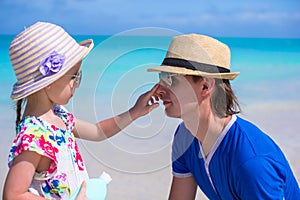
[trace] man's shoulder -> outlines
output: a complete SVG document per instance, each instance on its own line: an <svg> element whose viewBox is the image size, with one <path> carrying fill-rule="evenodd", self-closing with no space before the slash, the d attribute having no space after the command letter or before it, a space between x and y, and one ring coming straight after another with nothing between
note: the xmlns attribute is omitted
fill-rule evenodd
<svg viewBox="0 0 300 200"><path fill-rule="evenodd" d="M173 143L173 148L175 148L179 151L186 151L193 142L195 138L192 134L186 127L183 122L179 124L175 133Z"/></svg>
<svg viewBox="0 0 300 200"><path fill-rule="evenodd" d="M178 126L176 130L174 135L176 136L174 137L188 137L192 136L191 132L187 129L184 123L185 122L181 122Z"/></svg>

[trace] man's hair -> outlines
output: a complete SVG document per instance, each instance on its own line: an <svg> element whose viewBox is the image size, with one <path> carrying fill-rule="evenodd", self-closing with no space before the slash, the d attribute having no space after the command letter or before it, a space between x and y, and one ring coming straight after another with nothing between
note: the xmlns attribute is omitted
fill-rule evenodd
<svg viewBox="0 0 300 200"><path fill-rule="evenodd" d="M226 117L226 116L240 113L241 111L238 101L238 100L233 91L230 84L229 80L223 79L215 79L215 89L212 95L211 99L211 103L212 111L218 116L222 118L222 117ZM193 76L193 82L197 82L203 79L203 77L199 76Z"/></svg>

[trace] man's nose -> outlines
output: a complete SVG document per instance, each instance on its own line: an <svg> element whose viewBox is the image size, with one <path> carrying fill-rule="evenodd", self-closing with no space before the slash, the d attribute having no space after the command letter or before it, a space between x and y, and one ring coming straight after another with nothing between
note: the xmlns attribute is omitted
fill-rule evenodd
<svg viewBox="0 0 300 200"><path fill-rule="evenodd" d="M161 82L158 83L159 86L156 92L160 98L166 93L166 87L161 84Z"/></svg>

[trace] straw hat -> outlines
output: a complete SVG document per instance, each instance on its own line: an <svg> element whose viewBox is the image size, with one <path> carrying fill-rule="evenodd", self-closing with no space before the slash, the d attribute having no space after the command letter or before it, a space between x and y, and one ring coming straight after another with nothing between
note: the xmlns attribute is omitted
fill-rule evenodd
<svg viewBox="0 0 300 200"><path fill-rule="evenodd" d="M93 40L86 40L78 44L64 29L59 26L45 22L37 22L16 36L10 44L9 53L10 59L17 78L17 83L14 84L11 96L12 100L18 100L26 97L36 92L52 83L61 77L77 63L87 55L93 47Z"/></svg>
<svg viewBox="0 0 300 200"><path fill-rule="evenodd" d="M233 80L240 72L230 72L230 50L228 46L215 39L208 36L195 34L188 34L174 37L168 49L168 51L163 62L160 66L146 70L149 72L164 72L175 73L185 75L191 75L207 77Z"/></svg>

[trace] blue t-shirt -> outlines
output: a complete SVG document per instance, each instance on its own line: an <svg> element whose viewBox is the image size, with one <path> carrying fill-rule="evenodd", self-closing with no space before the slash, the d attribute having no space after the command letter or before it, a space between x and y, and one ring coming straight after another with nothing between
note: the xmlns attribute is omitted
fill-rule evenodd
<svg viewBox="0 0 300 200"><path fill-rule="evenodd" d="M200 142L190 133L183 123L179 125L175 133L172 149L172 161L173 175L176 177L186 177L193 176L201 189L209 199L281 199L290 200L300 199L300 192L298 184L288 163L283 153L273 140L253 124L233 114L231 119L218 138L207 157L204 156Z"/></svg>

